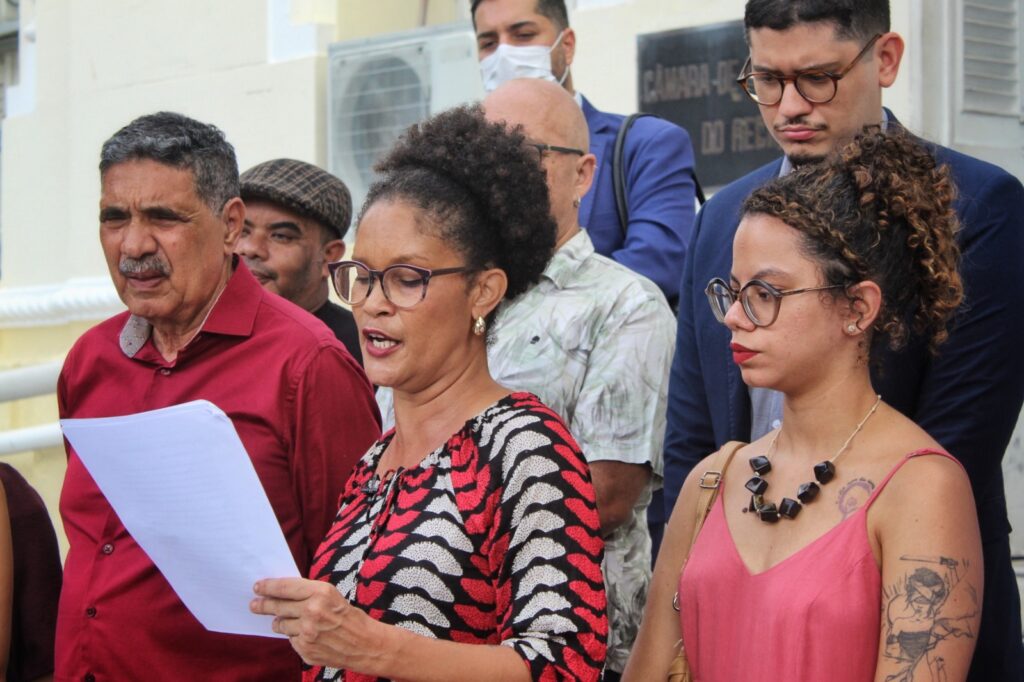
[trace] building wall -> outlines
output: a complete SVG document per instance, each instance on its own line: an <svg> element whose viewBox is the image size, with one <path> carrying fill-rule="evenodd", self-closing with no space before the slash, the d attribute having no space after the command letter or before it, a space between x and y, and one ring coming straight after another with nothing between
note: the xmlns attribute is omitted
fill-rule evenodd
<svg viewBox="0 0 1024 682"><path fill-rule="evenodd" d="M468 20L469 16L469 0L355 0L338 0L336 32L336 40L341 41L372 37L382 34L411 30L423 26L430 26Z"/></svg>

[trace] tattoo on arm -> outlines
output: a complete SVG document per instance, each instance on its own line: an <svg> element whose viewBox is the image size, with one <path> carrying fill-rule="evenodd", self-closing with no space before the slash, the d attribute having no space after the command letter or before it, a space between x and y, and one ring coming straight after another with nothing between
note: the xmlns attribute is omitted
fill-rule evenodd
<svg viewBox="0 0 1024 682"><path fill-rule="evenodd" d="M885 638L885 660L896 665L896 671L886 677L886 682L910 682L918 680L945 682L947 676L943 652L949 648L945 643L958 638L974 639L976 635L974 620L980 612L977 590L968 578L971 563L944 557L914 556L903 555L900 559L909 563L908 570L897 582L883 588L882 628Z"/></svg>
<svg viewBox="0 0 1024 682"><path fill-rule="evenodd" d="M864 478L859 478L849 481L840 491L837 500L837 504L844 520L859 508L866 503L875 487L873 482Z"/></svg>

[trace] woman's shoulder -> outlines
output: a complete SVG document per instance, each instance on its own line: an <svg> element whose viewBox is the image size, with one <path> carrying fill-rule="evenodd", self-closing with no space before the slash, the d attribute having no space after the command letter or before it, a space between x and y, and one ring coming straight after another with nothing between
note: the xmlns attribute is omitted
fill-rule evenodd
<svg viewBox="0 0 1024 682"><path fill-rule="evenodd" d="M937 445L925 445L905 451L898 457L889 486L893 489L890 497L902 498L903 503L913 504L916 498L942 497L948 494L964 491L970 494L970 481L963 466L953 455Z"/></svg>
<svg viewBox="0 0 1024 682"><path fill-rule="evenodd" d="M962 464L929 436L911 441L897 442L891 446L884 467L887 471L880 484L885 488L878 493L873 517L886 525L907 517L936 519L952 515L961 515L974 509L975 504L970 481Z"/></svg>
<svg viewBox="0 0 1024 682"><path fill-rule="evenodd" d="M494 464L503 463L502 467L506 472L523 457L533 456L546 460L555 460L568 463L574 468L581 468L582 454L578 445L560 415L543 403L536 395L526 392L513 392L499 400L472 421L466 434L475 444L481 458ZM463 443L449 443L449 447L453 454L463 450Z"/></svg>
<svg viewBox="0 0 1024 682"><path fill-rule="evenodd" d="M513 434L533 433L557 443L569 445L578 451L578 446L560 415L541 401L536 395L528 392L512 392L495 403L472 421L471 429L482 440L495 438L500 435L507 437Z"/></svg>
<svg viewBox="0 0 1024 682"><path fill-rule="evenodd" d="M949 453L925 431L902 414L893 413L885 426L890 426L874 434L880 459L879 465L887 471L886 476L892 476L888 485L896 492L910 494L914 500L920 495L929 495L938 490L954 489L966 485L969 491L970 485L965 470L953 454ZM927 482L926 486L916 485L923 480ZM889 494L889 498L903 496Z"/></svg>

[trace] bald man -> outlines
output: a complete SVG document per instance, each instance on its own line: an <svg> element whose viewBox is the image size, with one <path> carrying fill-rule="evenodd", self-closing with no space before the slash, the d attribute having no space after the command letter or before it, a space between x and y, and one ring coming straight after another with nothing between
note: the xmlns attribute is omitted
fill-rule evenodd
<svg viewBox="0 0 1024 682"><path fill-rule="evenodd" d="M588 129L582 112L571 95L554 83L537 79L512 80L493 91L483 102L487 119L521 127L547 176L552 213L558 228L556 250L539 283L501 310L494 326L495 341L488 350L490 370L498 382L512 389L532 391L564 418L590 464L606 548L604 565L610 628L605 680L618 680L638 630L650 576L651 544L645 513L655 486L660 486L668 378L674 343L675 319L660 289L649 279L595 252L591 239L579 223L579 205L594 179L595 158L588 150Z"/></svg>

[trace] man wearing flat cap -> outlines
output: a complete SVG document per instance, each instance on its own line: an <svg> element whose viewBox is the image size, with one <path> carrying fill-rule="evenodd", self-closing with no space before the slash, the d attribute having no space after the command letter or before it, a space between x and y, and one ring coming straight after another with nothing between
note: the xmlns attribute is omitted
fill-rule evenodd
<svg viewBox="0 0 1024 682"><path fill-rule="evenodd" d="M281 296L311 313L326 324L358 362L362 364L358 333L352 313L328 300L327 263L341 259L345 251L344 237L351 218L351 200L349 190L340 179L312 164L292 159L274 159L254 166L240 175L241 195L246 207L246 217L236 250L265 289Z"/></svg>

